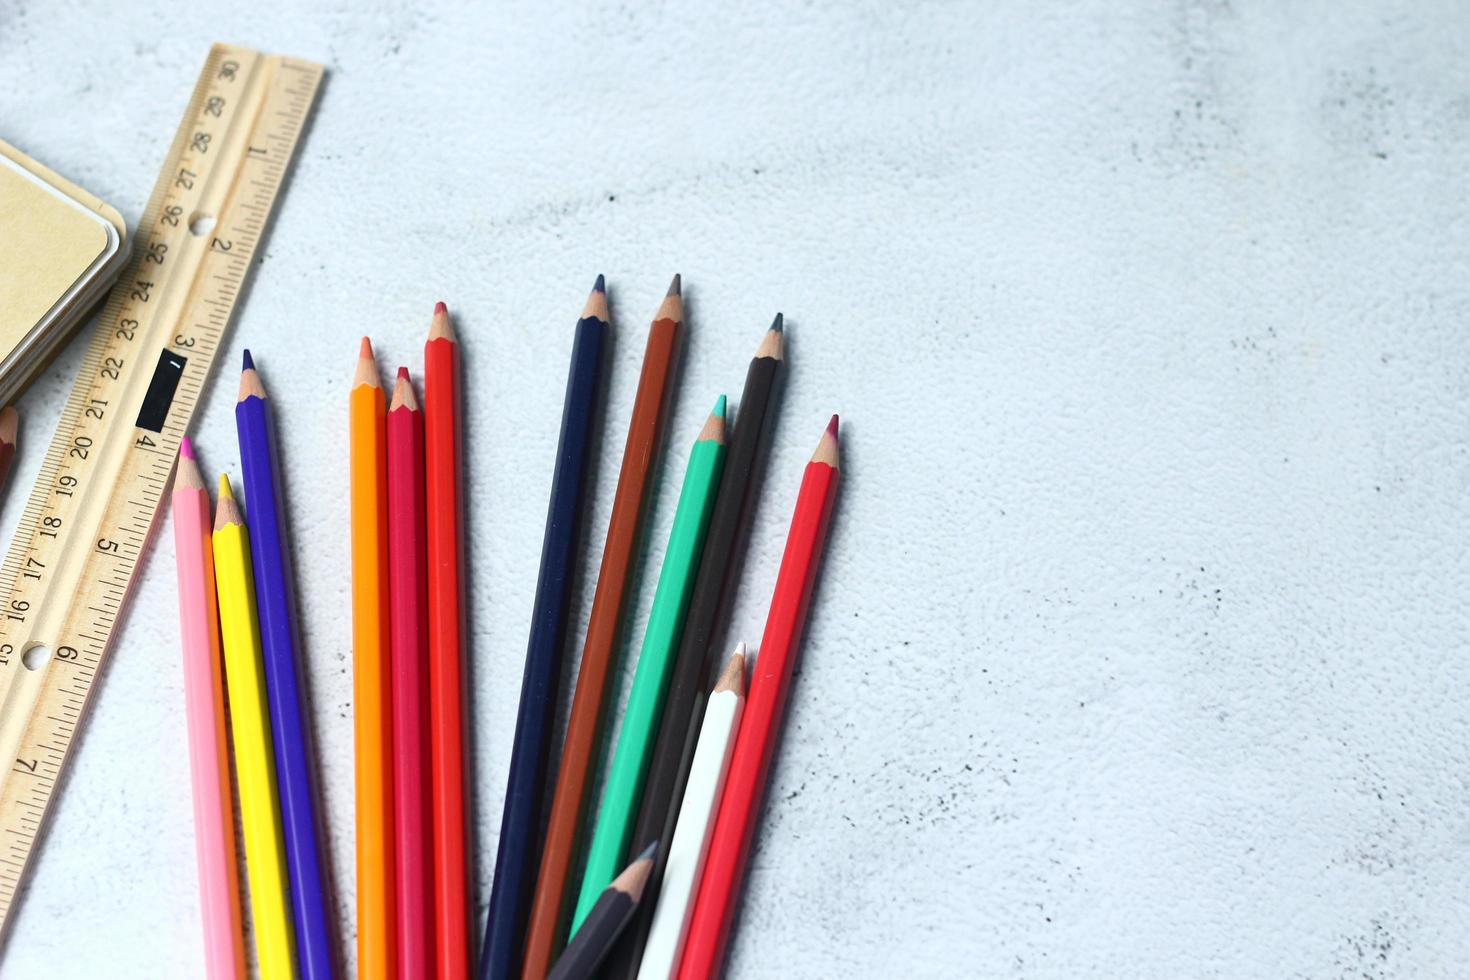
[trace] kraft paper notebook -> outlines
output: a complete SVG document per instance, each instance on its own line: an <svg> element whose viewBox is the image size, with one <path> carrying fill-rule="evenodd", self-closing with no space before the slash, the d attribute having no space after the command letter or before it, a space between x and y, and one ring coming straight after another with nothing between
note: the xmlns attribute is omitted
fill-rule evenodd
<svg viewBox="0 0 1470 980"><path fill-rule="evenodd" d="M126 228L117 210L6 144L0 141L0 404L10 403L100 300L126 259Z"/></svg>

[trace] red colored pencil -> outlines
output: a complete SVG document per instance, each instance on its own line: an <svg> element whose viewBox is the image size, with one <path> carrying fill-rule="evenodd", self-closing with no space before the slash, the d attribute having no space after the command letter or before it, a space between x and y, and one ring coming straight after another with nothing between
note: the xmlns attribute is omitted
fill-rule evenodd
<svg viewBox="0 0 1470 980"><path fill-rule="evenodd" d="M712 841L695 902L689 933L678 974L679 980L704 980L717 974L728 942L730 928L786 704L799 643L839 480L838 417L834 415L805 470L755 665L727 779L715 821Z"/></svg>
<svg viewBox="0 0 1470 980"><path fill-rule="evenodd" d="M393 709L394 858L396 871L398 976L402 980L428 980L434 976L431 898L432 855L429 816L429 741L427 721L427 629L423 418L406 368L400 367L386 422L388 485L391 693Z"/></svg>
<svg viewBox="0 0 1470 980"><path fill-rule="evenodd" d="M460 404L459 346L444 302L436 305L424 354L424 408L427 517L428 661L429 667L434 926L437 975L442 980L468 980L470 956L465 771L465 698L462 629L463 623L461 528L459 408Z"/></svg>

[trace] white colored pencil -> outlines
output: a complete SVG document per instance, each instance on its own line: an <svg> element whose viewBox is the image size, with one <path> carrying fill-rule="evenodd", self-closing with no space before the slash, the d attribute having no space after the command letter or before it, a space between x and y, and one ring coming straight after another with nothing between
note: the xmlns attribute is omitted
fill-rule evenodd
<svg viewBox="0 0 1470 980"><path fill-rule="evenodd" d="M732 655L708 699L665 870L637 980L667 980L675 975L687 936L695 895L707 853L745 699L744 665L747 648L742 642Z"/></svg>

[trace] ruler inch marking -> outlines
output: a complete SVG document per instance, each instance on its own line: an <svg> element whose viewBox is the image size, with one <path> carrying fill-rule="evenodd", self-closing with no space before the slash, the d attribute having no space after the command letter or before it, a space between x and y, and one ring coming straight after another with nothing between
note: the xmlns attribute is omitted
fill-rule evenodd
<svg viewBox="0 0 1470 980"><path fill-rule="evenodd" d="M3 938L83 720L92 703L96 675L110 650L142 556L157 525L181 438L201 396L220 342L235 312L238 296L300 137L323 72L320 65L218 43L210 49L134 234L135 248L93 325L80 368L0 573L0 829L15 838L0 874L0 942ZM162 415L157 428L137 426L140 406L166 348L186 361L170 399L154 403ZM259 182L250 147L270 146L268 179ZM35 670L24 666L26 650L39 644L51 653ZM16 759L37 760L38 772L16 764ZM245 228L247 214L265 219Z"/></svg>

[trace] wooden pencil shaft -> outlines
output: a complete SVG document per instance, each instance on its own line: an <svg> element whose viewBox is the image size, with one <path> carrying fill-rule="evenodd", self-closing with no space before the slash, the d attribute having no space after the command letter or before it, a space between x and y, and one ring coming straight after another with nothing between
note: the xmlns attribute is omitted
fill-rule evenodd
<svg viewBox="0 0 1470 980"><path fill-rule="evenodd" d="M352 539L354 686L358 961L360 976L374 980L392 975L396 968L391 731L387 530L387 467L384 392L374 377L372 384L356 385L349 394L350 464Z"/></svg>
<svg viewBox="0 0 1470 980"><path fill-rule="evenodd" d="M0 495L6 490L16 454L16 444L0 442Z"/></svg>
<svg viewBox="0 0 1470 980"><path fill-rule="evenodd" d="M604 889L624 864L672 665L705 539L726 452L723 436L724 398L712 418L719 419L718 438L699 438L691 452L637 664L635 678L621 726L588 853L581 892L571 926L575 933Z"/></svg>
<svg viewBox="0 0 1470 980"><path fill-rule="evenodd" d="M804 472L726 782L717 812L711 843L697 891L687 939L677 975L683 980L701 980L716 974L722 962L789 693L800 641L840 477L836 466L813 461Z"/></svg>
<svg viewBox="0 0 1470 980"><path fill-rule="evenodd" d="M435 967L441 980L466 980L470 969L468 812L466 738L463 581L460 413L461 391L459 344L448 332L448 312L442 306L435 313L435 327L425 345L424 428L429 653L431 822L432 828Z"/></svg>
<svg viewBox="0 0 1470 980"><path fill-rule="evenodd" d="M221 656L211 533L210 501L192 457L182 456L172 502L186 706L194 811L195 833L207 974L212 980L229 980L246 976L230 781Z"/></svg>
<svg viewBox="0 0 1470 980"><path fill-rule="evenodd" d="M542 835L541 817L567 624L576 547L581 532L589 464L595 452L593 441L608 321L586 315L577 323L537 586L491 894L479 968L481 980L501 980L518 976L528 914L535 882ZM605 306L600 283L588 307Z"/></svg>
<svg viewBox="0 0 1470 980"><path fill-rule="evenodd" d="M583 649L531 911L522 970L522 980L543 980L562 944L573 884L570 873L595 773L595 755L602 738L608 693L622 621L628 602L640 538L674 382L674 366L683 321L665 317L654 321L649 331Z"/></svg>
<svg viewBox="0 0 1470 980"><path fill-rule="evenodd" d="M690 768L721 637L721 626L729 611L743 559L752 512L763 482L764 468L775 424L785 362L777 357L756 356L749 365L740 402L737 407L724 470L671 677L630 846L637 851L658 840L671 841ZM636 976L650 920L649 910L655 907L668 855L667 847L656 854L645 900L605 970L611 980L629 980Z"/></svg>
<svg viewBox="0 0 1470 980"><path fill-rule="evenodd" d="M299 968L304 980L326 980L335 976L334 916L328 892L317 807L315 760L301 658L284 502L269 399L251 393L235 405L257 603L269 698L282 822L285 833ZM242 388L260 383L247 354L247 368L242 374Z"/></svg>
<svg viewBox="0 0 1470 980"><path fill-rule="evenodd" d="M667 980L676 969L692 915L693 898L713 830L713 820L728 768L744 703L743 694L735 691L716 692L708 699L693 758L689 780L683 796L656 906L650 910L650 927L637 974L638 980Z"/></svg>
<svg viewBox="0 0 1470 980"><path fill-rule="evenodd" d="M631 897L618 889L607 888L587 917L583 928L578 931L549 975L548 980L591 980L626 927L637 906Z"/></svg>
<svg viewBox="0 0 1470 980"><path fill-rule="evenodd" d="M386 423L388 462L390 632L393 741L393 767L398 973L401 980L426 980L434 976L431 880L432 876L428 710L428 650L422 413L405 405L388 411Z"/></svg>
<svg viewBox="0 0 1470 980"><path fill-rule="evenodd" d="M17 450L18 438L19 415L13 405L0 409L0 495L3 495L9 480Z"/></svg>
<svg viewBox="0 0 1470 980"><path fill-rule="evenodd" d="M289 903L287 860L277 793L274 753L259 629L257 624L250 547L245 526L232 522L214 530L212 539L234 758L239 794L254 944L263 979L294 977L295 939Z"/></svg>

